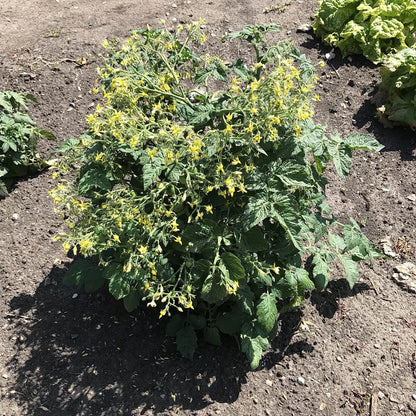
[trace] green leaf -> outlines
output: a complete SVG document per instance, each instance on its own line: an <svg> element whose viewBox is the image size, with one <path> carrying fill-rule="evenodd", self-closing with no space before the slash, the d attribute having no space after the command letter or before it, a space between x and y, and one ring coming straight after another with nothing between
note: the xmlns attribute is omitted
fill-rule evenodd
<svg viewBox="0 0 416 416"><path fill-rule="evenodd" d="M300 251L302 251L302 238L301 231L302 227L298 217L289 207L282 205L276 205L276 210L273 212L272 217L277 220L285 231L290 240L296 248Z"/></svg>
<svg viewBox="0 0 416 416"><path fill-rule="evenodd" d="M249 230L260 223L265 219L269 217L272 209L272 207L269 201L262 199L258 199L254 198L250 198L250 199L245 208L241 223L244 231L248 231Z"/></svg>
<svg viewBox="0 0 416 416"><path fill-rule="evenodd" d="M299 161L286 160L273 170L273 173L281 180L283 184L289 187L311 187L312 183L304 165L301 165Z"/></svg>
<svg viewBox="0 0 416 416"><path fill-rule="evenodd" d="M129 275L123 271L123 267L120 263L112 262L104 268L103 273L105 279L109 280L109 290L112 295L118 300L122 299L130 293L130 288Z"/></svg>
<svg viewBox="0 0 416 416"><path fill-rule="evenodd" d="M319 290L323 290L327 285L329 281L329 275L330 269L329 265L325 262L319 254L316 254L313 259L312 264L314 265L313 272L313 276L315 283L316 288Z"/></svg>
<svg viewBox="0 0 416 416"><path fill-rule="evenodd" d="M131 290L129 294L123 299L124 306L127 312L129 312L129 313L133 311L139 306L141 297L138 291L136 290Z"/></svg>
<svg viewBox="0 0 416 416"><path fill-rule="evenodd" d="M229 272L230 278L233 280L239 280L244 278L245 276L245 271L238 257L233 254L228 252L225 252L221 254L221 259L223 263L226 267Z"/></svg>
<svg viewBox="0 0 416 416"><path fill-rule="evenodd" d="M241 349L246 355L250 363L251 368L254 369L258 367L263 351L269 348L269 342L267 337L261 329L257 326L252 327L249 323L245 323L242 328L240 337L241 341Z"/></svg>
<svg viewBox="0 0 416 416"><path fill-rule="evenodd" d="M178 330L176 334L176 340L177 348L183 357L188 359L192 359L196 349L197 345L197 336L193 327L191 326L187 326Z"/></svg>
<svg viewBox="0 0 416 416"><path fill-rule="evenodd" d="M359 274L357 263L348 256L346 255L338 255L337 257L339 258L343 266L346 273L346 278L348 282L351 289L352 289L357 280L358 280Z"/></svg>
<svg viewBox="0 0 416 416"><path fill-rule="evenodd" d="M315 286L311 279L310 281L309 274L305 269L298 268L294 268L294 273L297 281L298 293L302 294L306 290L312 290L316 287Z"/></svg>
<svg viewBox="0 0 416 416"><path fill-rule="evenodd" d="M63 279L63 283L70 286L73 285L80 285L84 283L85 277L88 273L90 269L94 267L90 260L82 259L78 259L73 261L71 265L67 271Z"/></svg>
<svg viewBox="0 0 416 416"><path fill-rule="evenodd" d="M115 276L110 280L109 285L109 290L112 295L118 300L122 299L130 293L130 283L122 276Z"/></svg>
<svg viewBox="0 0 416 416"><path fill-rule="evenodd" d="M340 236L329 233L328 234L328 241L331 247L335 249L335 250L339 250L342 252L345 250L346 246L344 239Z"/></svg>
<svg viewBox="0 0 416 416"><path fill-rule="evenodd" d="M353 149L360 149L372 151L380 151L385 147L379 143L376 139L369 135L361 134L354 134L352 135L346 136L343 140L345 144L346 144Z"/></svg>
<svg viewBox="0 0 416 416"><path fill-rule="evenodd" d="M216 275L214 276L210 275L205 280L201 291L201 295L202 299L211 304L219 303L226 298L228 294L225 287L221 283L221 279Z"/></svg>
<svg viewBox="0 0 416 416"><path fill-rule="evenodd" d="M144 190L147 190L159 176L161 173L165 168L161 163L157 163L161 161L155 157L154 159L154 163L148 163L143 166L143 172L142 170L143 178L143 186Z"/></svg>
<svg viewBox="0 0 416 416"><path fill-rule="evenodd" d="M166 335L170 337L176 337L177 332L184 327L185 323L185 319L183 315L179 314L175 314L172 318L170 318L166 326Z"/></svg>
<svg viewBox="0 0 416 416"><path fill-rule="evenodd" d="M201 330L206 327L206 320L204 316L202 315L194 314L190 314L189 319L189 321L192 326L195 330Z"/></svg>
<svg viewBox="0 0 416 416"><path fill-rule="evenodd" d="M331 138L333 139L337 137L336 141L332 142L328 142L328 150L333 159L334 165L339 176L343 179L347 178L350 170L352 153L351 148L347 145L343 143L338 141L338 135L332 135Z"/></svg>
<svg viewBox="0 0 416 416"><path fill-rule="evenodd" d="M247 316L242 309L240 305L234 304L230 311L221 313L216 320L216 326L222 333L230 335L234 335L240 332L241 328L243 324L247 318Z"/></svg>
<svg viewBox="0 0 416 416"><path fill-rule="evenodd" d="M267 250L269 246L264 236L264 234L261 228L256 226L246 232L242 234L236 232L236 238L238 242L242 249L252 252L257 252Z"/></svg>
<svg viewBox="0 0 416 416"><path fill-rule="evenodd" d="M217 328L215 327L206 327L204 330L204 337L205 341L213 345L219 346L222 344L221 341L221 337L219 332Z"/></svg>
<svg viewBox="0 0 416 416"><path fill-rule="evenodd" d="M85 194L92 189L97 188L104 190L108 190L112 189L112 185L110 180L108 179L106 171L104 169L96 168L95 169L91 167L90 169L86 170L84 174L80 178L78 183L78 187L80 194Z"/></svg>
<svg viewBox="0 0 416 416"><path fill-rule="evenodd" d="M277 313L276 300L274 296L269 293L263 293L260 298L261 299L257 306L257 317L259 322L268 334L273 328L277 319Z"/></svg>

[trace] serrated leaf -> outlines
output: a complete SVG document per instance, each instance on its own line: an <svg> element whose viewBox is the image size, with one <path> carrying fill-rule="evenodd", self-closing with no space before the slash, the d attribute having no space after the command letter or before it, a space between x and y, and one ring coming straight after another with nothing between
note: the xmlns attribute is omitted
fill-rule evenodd
<svg viewBox="0 0 416 416"><path fill-rule="evenodd" d="M123 303L126 310L129 313L133 311L139 306L141 297L140 296L139 292L136 290L131 290L129 294L123 299Z"/></svg>
<svg viewBox="0 0 416 416"><path fill-rule="evenodd" d="M123 267L120 263L112 262L106 266L103 271L103 275L106 280L109 280L109 290L112 295L118 300L122 299L129 294L130 290L130 285L128 277L128 274L123 271Z"/></svg>
<svg viewBox="0 0 416 416"><path fill-rule="evenodd" d="M143 180L143 186L144 190L147 190L159 176L162 171L164 167L158 164L154 163L148 163L143 166L142 174Z"/></svg>
<svg viewBox="0 0 416 416"><path fill-rule="evenodd" d="M340 236L329 233L328 234L328 241L330 245L330 246L336 250L344 251L346 246L345 243L344 239Z"/></svg>
<svg viewBox="0 0 416 416"><path fill-rule="evenodd" d="M302 251L302 238L301 231L302 227L299 221L299 218L294 212L283 205L277 205L273 213L273 218L276 219L285 231L290 240L296 248L300 251Z"/></svg>
<svg viewBox="0 0 416 416"><path fill-rule="evenodd" d="M296 161L286 160L288 161L283 162L279 167L274 170L275 174L281 181L285 185L289 187L311 187L312 185L311 179L306 171L306 167L300 164Z"/></svg>
<svg viewBox="0 0 416 416"><path fill-rule="evenodd" d="M252 328L251 324L245 323L242 328L240 337L241 341L241 349L246 355L250 364L251 368L254 369L258 367L263 351L269 348L269 342L263 331L262 331L257 327Z"/></svg>
<svg viewBox="0 0 416 416"><path fill-rule="evenodd" d="M189 321L192 326L195 330L200 330L206 327L206 320L204 316L195 314L191 314L189 317Z"/></svg>
<svg viewBox="0 0 416 416"><path fill-rule="evenodd" d="M73 262L67 271L63 279L63 283L70 286L73 285L79 285L84 284L85 278L89 271L93 266L90 260L84 259L78 259L73 261Z"/></svg>
<svg viewBox="0 0 416 416"><path fill-rule="evenodd" d="M297 268L295 268L294 271L295 276L297 281L298 293L304 294L302 293L306 290L312 290L316 287L315 286L311 279L310 281L309 274L305 269Z"/></svg>
<svg viewBox="0 0 416 416"><path fill-rule="evenodd" d="M201 292L201 298L207 302L211 304L218 303L225 299L228 294L225 287L221 284L221 280L218 276L214 276L210 275L205 279Z"/></svg>
<svg viewBox="0 0 416 416"><path fill-rule="evenodd" d="M171 318L170 318L166 326L166 335L170 337L176 337L177 332L184 327L185 323L185 318L182 316L184 315L176 314Z"/></svg>
<svg viewBox="0 0 416 416"><path fill-rule="evenodd" d="M378 142L375 138L369 135L361 134L355 134L346 136L343 140L347 145L354 149L360 149L372 151L378 151L383 150L384 146Z"/></svg>
<svg viewBox="0 0 416 416"><path fill-rule="evenodd" d="M95 169L91 168L86 171L81 177L78 183L78 187L80 194L84 194L93 189L97 187L103 190L110 190L112 187L111 181L108 179L106 171L102 169Z"/></svg>
<svg viewBox="0 0 416 416"><path fill-rule="evenodd" d="M221 341L221 337L219 332L217 328L215 327L206 327L203 333L205 341L213 345L219 346L222 344Z"/></svg>
<svg viewBox="0 0 416 416"><path fill-rule="evenodd" d="M179 329L176 335L176 342L178 350L184 358L192 359L196 349L197 345L197 336L193 327L191 326L186 326L186 327Z"/></svg>
<svg viewBox="0 0 416 416"><path fill-rule="evenodd" d="M239 333L244 322L247 318L247 316L242 309L238 304L234 304L230 311L223 313L217 317L216 321L216 325L219 329L219 330L225 334L232 335Z"/></svg>
<svg viewBox="0 0 416 416"><path fill-rule="evenodd" d="M352 153L351 148L347 145L341 142L336 141L334 142L328 142L328 150L333 159L334 165L339 176L343 179L347 178L350 170ZM331 138L333 139L338 135L332 135Z"/></svg>
<svg viewBox="0 0 416 416"><path fill-rule="evenodd" d="M357 263L348 256L344 255L337 255L340 260L343 266L346 273L346 278L348 282L351 289L352 289L357 280L358 280L359 274Z"/></svg>
<svg viewBox="0 0 416 416"><path fill-rule="evenodd" d="M239 258L233 254L229 252L225 252L221 254L221 259L223 263L227 269L229 273L230 278L233 280L239 280L244 278L245 276L245 272L244 267L243 267Z"/></svg>
<svg viewBox="0 0 416 416"><path fill-rule="evenodd" d="M115 276L110 280L109 285L109 292L118 300L122 299L123 298L129 294L130 290L130 284L127 279L123 278L123 276Z"/></svg>
<svg viewBox="0 0 416 416"><path fill-rule="evenodd" d="M248 231L253 227L257 225L269 216L272 208L270 202L266 200L262 199L250 198L250 199L245 208L241 223L243 227L243 231Z"/></svg>
<svg viewBox="0 0 416 416"><path fill-rule="evenodd" d="M257 315L258 321L262 326L268 334L272 330L275 324L277 317L277 312L276 301L273 295L267 293L263 293L260 298L261 299L257 306Z"/></svg>
<svg viewBox="0 0 416 416"><path fill-rule="evenodd" d="M318 290L323 290L327 285L329 281L329 274L330 270L329 266L322 258L319 254L314 256L312 263L314 266L313 270L313 274L315 285Z"/></svg>
<svg viewBox="0 0 416 416"><path fill-rule="evenodd" d="M252 252L257 252L266 250L269 246L264 236L263 232L261 228L257 226L255 226L243 234L239 234L236 236L237 240L243 249Z"/></svg>

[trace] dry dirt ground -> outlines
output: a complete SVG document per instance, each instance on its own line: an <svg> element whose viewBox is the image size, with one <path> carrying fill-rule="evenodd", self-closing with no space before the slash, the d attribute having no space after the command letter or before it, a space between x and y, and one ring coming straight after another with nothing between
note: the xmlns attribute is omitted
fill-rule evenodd
<svg viewBox="0 0 416 416"><path fill-rule="evenodd" d="M381 153L358 152L355 156L350 179L342 181L329 171L328 201L342 220L352 215L360 222L368 237L377 244L388 235L401 255L362 265L360 280L352 291L342 279L333 281L324 293L311 292L303 307L280 317L280 331L257 371L251 371L232 339L222 349L202 344L193 362L179 358L172 340L164 338L164 323L144 309L130 315L105 293L87 294L61 284L62 277L71 260L51 238L62 226L47 192L55 185L48 171L19 182L8 197L0 202L0 415L108 416L117 415L316 415L357 415L387 416L416 414L416 295L399 287L391 278L395 266L405 261L416 261L410 245L416 246L416 204L411 195L416 193L415 175L416 171L415 133L407 129L384 129L376 120L373 99L379 80L379 69L359 58L343 59L336 50L336 57L319 71L318 92L323 100L316 107L315 120L342 134L360 131L374 135L385 147ZM68 137L80 135L86 127L85 118L99 100L92 93L104 38L127 38L129 30L147 25L156 26L163 17L169 25L205 18L210 52L222 54L220 38L224 33L240 29L244 23L276 22L283 26L280 38L291 37L314 64L324 58L331 48L323 46L311 33L297 32L298 26L311 23L317 8L316 0L228 0L160 0L1 0L0 5L0 90L31 92L40 102L30 108L31 117L41 126L54 132L60 142ZM40 151L47 156L59 143L41 142ZM280 4L284 10L264 13L264 9Z"/></svg>

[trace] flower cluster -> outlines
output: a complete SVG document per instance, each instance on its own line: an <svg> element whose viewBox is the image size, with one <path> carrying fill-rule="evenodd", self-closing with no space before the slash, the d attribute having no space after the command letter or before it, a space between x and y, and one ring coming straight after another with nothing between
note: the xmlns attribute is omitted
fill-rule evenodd
<svg viewBox="0 0 416 416"><path fill-rule="evenodd" d="M264 43L264 35L278 26L250 26L233 36L249 40L256 52L256 62L247 64L239 58L230 64L209 55L200 60L192 49L206 40L199 21L170 31L165 28L137 30L121 47L105 40L109 55L106 64L99 72L104 103L88 116L89 133L64 144L65 156L59 161L57 177L78 165L76 181L63 180L51 194L67 218L69 232L59 236L65 249L95 260L109 284L109 290L130 309L143 299L150 307L160 307L160 317L170 314L173 307L181 313L186 309L192 322L198 322L210 342L218 343L219 330L226 333L242 333L245 321L251 324L245 330L257 336L251 325L261 325L266 333L270 332L276 320L267 310L273 310L276 298L289 298L291 304L298 304L305 289L313 283L299 269L300 258L316 239L308 216L320 205L322 186L319 177L330 154L317 146L316 159L305 156L308 146L304 140L314 128L310 120L313 114L312 102L320 98L312 93L315 80L314 67L288 41L269 48ZM234 313L230 306L234 303L240 312L233 331L220 325L222 314ZM289 271L293 265L302 278L293 280ZM286 279L291 290L286 293L278 286ZM312 160L322 159L317 169ZM326 224L325 220L318 211L318 217Z"/></svg>

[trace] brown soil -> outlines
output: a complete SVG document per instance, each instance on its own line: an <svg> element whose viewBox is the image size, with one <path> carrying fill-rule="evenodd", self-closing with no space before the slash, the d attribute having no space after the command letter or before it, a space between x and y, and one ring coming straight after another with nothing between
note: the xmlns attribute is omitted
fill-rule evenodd
<svg viewBox="0 0 416 416"><path fill-rule="evenodd" d="M379 260L372 265L361 264L361 278L352 291L343 279L332 282L324 293L312 292L303 307L280 317L280 331L257 371L250 371L244 356L232 340L219 349L202 343L193 362L184 360L176 353L173 341L164 337L164 323L144 309L128 315L122 306L105 293L89 294L61 285L62 277L71 261L51 238L62 226L47 192L54 186L50 171L19 182L8 197L0 202L0 415L180 415L357 415L389 416L416 414L416 296L398 286L391 279L394 266L405 261L415 261L414 253L402 250L402 257ZM39 105L30 107L31 117L42 127L52 131L62 140L80 135L85 128L85 115L92 111L97 99L92 93L104 38L127 37L130 29L151 25L156 27L162 17L170 24L206 18L211 53L221 53L220 36L257 21L282 23L281 37L291 37L312 62L318 63L328 51L311 33L298 33L296 29L303 24L310 24L318 6L315 0L291 0L282 13L275 11L265 14L264 9L276 4L265 0L228 1L186 0L153 2L149 0L8 0L0 4L0 89L30 92L38 98ZM416 203L406 197L416 193L415 133L407 129L385 129L378 123L372 98L379 82L379 69L359 58L343 59L336 50L336 57L320 70L318 92L323 100L316 107L316 121L339 133L364 132L374 135L386 148L380 153L356 152L350 179L342 181L329 171L328 201L342 220L352 216L358 220L369 238L376 243L387 235L395 242L408 236L409 244L416 246ZM46 156L58 143L42 142L39 148ZM78 58L86 58L86 65L77 65Z"/></svg>

